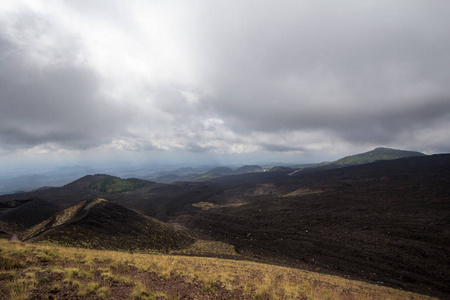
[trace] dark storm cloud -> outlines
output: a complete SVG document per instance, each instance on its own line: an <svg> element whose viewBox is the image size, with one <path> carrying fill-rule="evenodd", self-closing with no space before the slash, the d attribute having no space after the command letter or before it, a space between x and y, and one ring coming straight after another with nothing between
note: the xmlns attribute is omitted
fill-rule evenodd
<svg viewBox="0 0 450 300"><path fill-rule="evenodd" d="M230 50L214 49L224 71L218 80L218 96L210 103L235 131L246 132L256 131L273 132L284 130L325 130L352 143L391 143L406 132L423 127L437 120L448 120L450 97L450 71L442 65L450 65L449 20L446 16L450 6L442 2L432 4L418 1L393 3L382 2L378 4L370 2L350 2L353 6L343 8L343 3L285 6L264 7L244 10L250 14L247 21L256 23L236 28L236 33L220 37L217 48Z"/></svg>
<svg viewBox="0 0 450 300"><path fill-rule="evenodd" d="M450 122L450 97L446 98L434 99L423 99L422 103L410 106L406 105L403 107L390 110L388 106L385 111L379 115L364 115L352 118L350 122L341 122L341 124L336 124L336 128L343 128L340 133L345 139L355 143L369 140L379 144L388 144L396 141L401 135L414 136L415 132L423 128L433 127L432 125L442 121Z"/></svg>
<svg viewBox="0 0 450 300"><path fill-rule="evenodd" d="M51 7L37 0L35 5L13 5L12 13L0 13L0 149L26 149L51 144L56 149L84 149L109 146L124 150L170 150L206 153L252 153L256 152L299 153L346 151L360 145L367 147L380 145L430 151L449 149L447 129L450 125L450 41L450 2L446 1L254 1L231 2L227 1L151 2L137 0L128 2L59 1Z"/></svg>
<svg viewBox="0 0 450 300"><path fill-rule="evenodd" d="M36 49L30 49L26 43L32 43L34 39L46 33L38 30L47 28L45 21L29 13L19 18L14 29L23 34L32 34L29 41L19 41L12 39L0 38L0 60L1 64L0 73L0 147L4 149L29 148L47 143L53 143L66 148L81 149L89 148L110 140L113 133L117 134L123 116L118 107L108 104L99 92L100 88L100 81L95 71L81 64L76 64L73 60L78 49L74 49L77 45L71 41L60 40L59 43L64 47L55 53L33 53ZM38 57L33 59L33 55L43 55L42 59L46 60L51 55L55 55L50 62L40 62Z"/></svg>

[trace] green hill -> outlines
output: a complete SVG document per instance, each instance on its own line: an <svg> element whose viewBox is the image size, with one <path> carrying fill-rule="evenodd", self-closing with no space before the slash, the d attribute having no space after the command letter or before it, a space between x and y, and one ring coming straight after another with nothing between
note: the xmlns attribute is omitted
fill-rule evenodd
<svg viewBox="0 0 450 300"><path fill-rule="evenodd" d="M257 165L245 165L235 170L234 172L238 174L245 173L262 172L264 170L261 166Z"/></svg>
<svg viewBox="0 0 450 300"><path fill-rule="evenodd" d="M425 156L425 154L419 152L413 151L407 151L380 147L373 150L363 153L355 155L347 156L331 163L331 164L344 165L352 165L368 163L380 160L390 160L402 158L407 157L421 156Z"/></svg>
<svg viewBox="0 0 450 300"><path fill-rule="evenodd" d="M206 174L221 175L228 175L233 173L233 170L231 168L225 167L215 167L207 172Z"/></svg>
<svg viewBox="0 0 450 300"><path fill-rule="evenodd" d="M270 167L269 172L275 172L284 171L293 170L292 168L283 166L275 166L271 168Z"/></svg>
<svg viewBox="0 0 450 300"><path fill-rule="evenodd" d="M153 182L148 181L136 178L122 179L118 177L106 175L102 175L101 178L93 182L89 186L90 188L97 191L109 193L118 193L131 192L137 189L153 183Z"/></svg>

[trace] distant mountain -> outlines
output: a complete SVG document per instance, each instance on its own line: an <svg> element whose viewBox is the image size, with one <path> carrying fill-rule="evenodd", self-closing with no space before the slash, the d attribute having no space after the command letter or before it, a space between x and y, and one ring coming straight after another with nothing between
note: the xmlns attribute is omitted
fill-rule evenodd
<svg viewBox="0 0 450 300"><path fill-rule="evenodd" d="M111 193L121 193L134 191L139 188L143 187L147 185L153 184L153 182L135 178L123 179L118 177L107 175L99 175L103 177L91 183L90 183L89 187L94 190L102 192Z"/></svg>
<svg viewBox="0 0 450 300"><path fill-rule="evenodd" d="M273 172L286 171L293 170L292 168L283 166L275 166L273 167L268 170L269 172Z"/></svg>
<svg viewBox="0 0 450 300"><path fill-rule="evenodd" d="M237 174L252 173L259 172L263 172L264 170L261 166L257 165L245 165L233 170L232 168L226 167L216 167L208 171L208 172L197 177L198 178L216 177L219 176Z"/></svg>
<svg viewBox="0 0 450 300"><path fill-rule="evenodd" d="M222 167L215 167L209 170L196 169L190 168L181 168L173 170L169 170L166 172L160 172L158 176L149 177L149 179L155 182L162 183L167 183L189 181L203 181L212 179L228 175L244 174L249 173L264 172L264 167L257 165L245 165L235 169L228 167L220 166Z"/></svg>
<svg viewBox="0 0 450 300"><path fill-rule="evenodd" d="M232 169L228 167L215 167L207 172L207 174L213 174L224 175L228 175L233 173L233 169Z"/></svg>
<svg viewBox="0 0 450 300"><path fill-rule="evenodd" d="M9 209L18 207L30 201L32 201L32 198L27 198L29 199L11 200L3 202L0 202L0 210L2 211L5 209Z"/></svg>
<svg viewBox="0 0 450 300"><path fill-rule="evenodd" d="M331 163L331 164L342 165L352 165L368 163L380 160L390 160L402 158L406 157L425 156L427 155L419 152L393 149L389 148L379 147L375 149L364 153L348 156L345 157Z"/></svg>
<svg viewBox="0 0 450 300"><path fill-rule="evenodd" d="M179 168L169 173L172 173L178 175L184 175L192 173L197 173L197 172L194 168L188 167L182 167L184 168Z"/></svg>
<svg viewBox="0 0 450 300"><path fill-rule="evenodd" d="M181 181L185 178L179 175L173 174L168 174L166 175L162 175L155 178L151 178L156 182L161 183L168 183L172 182Z"/></svg>
<svg viewBox="0 0 450 300"><path fill-rule="evenodd" d="M240 174L242 173L246 173L261 172L265 170L260 166L258 165L245 165L241 167L235 170L234 169L234 173Z"/></svg>
<svg viewBox="0 0 450 300"><path fill-rule="evenodd" d="M6 177L0 173L0 195L12 193L19 191L32 191L45 186L61 186L78 178L86 174L91 174L95 170L89 167L74 166L72 167L66 167L49 170L39 171L22 174L17 174Z"/></svg>
<svg viewBox="0 0 450 300"><path fill-rule="evenodd" d="M61 245L99 249L138 251L182 249L190 245L195 240L180 230L176 229L169 225L116 204L100 198L85 200L54 215L45 221L29 229L24 235L24 240L43 241L50 241Z"/></svg>

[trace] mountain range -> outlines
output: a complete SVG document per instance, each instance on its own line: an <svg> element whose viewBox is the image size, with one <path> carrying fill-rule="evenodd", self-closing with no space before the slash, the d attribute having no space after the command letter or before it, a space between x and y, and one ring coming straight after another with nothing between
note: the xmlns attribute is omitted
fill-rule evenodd
<svg viewBox="0 0 450 300"><path fill-rule="evenodd" d="M256 166L244 167L242 173L216 168L215 173L221 170L229 174L191 182L158 183L139 179L123 179L105 174L87 175L62 187L37 190L32 192L0 196L0 221L2 234L16 234L28 241L50 241L57 244L100 249L112 249L143 252L154 251L183 250L199 240L209 240L231 245L240 257L374 282L381 282L385 285L445 298L450 295L448 280L450 273L450 214L450 154L431 155L378 148L372 151L338 160L332 164L311 166L296 169L283 167L262 171ZM34 220L27 220L31 214Z"/></svg>

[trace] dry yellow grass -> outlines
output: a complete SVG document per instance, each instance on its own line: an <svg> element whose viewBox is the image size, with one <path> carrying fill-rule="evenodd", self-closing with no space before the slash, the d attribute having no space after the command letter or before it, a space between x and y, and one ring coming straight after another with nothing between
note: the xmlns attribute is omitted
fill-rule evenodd
<svg viewBox="0 0 450 300"><path fill-rule="evenodd" d="M323 193L323 191L321 190L314 190L306 188L301 188L282 196L285 197L302 196L309 195Z"/></svg>
<svg viewBox="0 0 450 300"><path fill-rule="evenodd" d="M232 203L222 204L220 205L209 202L200 202L192 204L193 207L195 207L199 208L203 210L208 210L216 208L234 207L238 207L247 204L243 202Z"/></svg>
<svg viewBox="0 0 450 300"><path fill-rule="evenodd" d="M213 254L218 256L221 255L239 256L232 245L217 241L211 241L197 240L186 249L171 251L170 254L191 254L202 255Z"/></svg>
<svg viewBox="0 0 450 300"><path fill-rule="evenodd" d="M328 275L253 262L212 258L186 256L130 253L124 252L92 250L77 248L64 248L59 246L12 242L0 238L0 299L26 299L39 284L49 284L49 288L56 294L62 289L69 287L76 290L79 297L94 295L101 299L114 299L110 289L114 282L130 287L130 298L144 299L165 298L170 299L168 290L152 291L146 282L140 280L136 274L157 274L161 280L179 279L189 284L199 283L205 291L212 290L217 286L227 289L231 294L238 293L247 299L261 298L267 299L432 299L431 297ZM42 254L52 257L52 260L39 265ZM52 275L52 282L46 283L47 279L38 278L44 273Z"/></svg>

